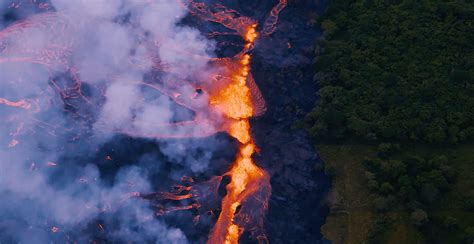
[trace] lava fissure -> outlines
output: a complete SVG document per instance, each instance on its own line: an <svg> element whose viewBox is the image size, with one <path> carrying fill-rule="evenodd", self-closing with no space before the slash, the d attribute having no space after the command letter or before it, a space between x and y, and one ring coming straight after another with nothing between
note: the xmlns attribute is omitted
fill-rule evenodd
<svg viewBox="0 0 474 244"><path fill-rule="evenodd" d="M194 118L187 121L155 123L151 126L133 117L131 122L137 127L113 128L118 132L134 137L145 138L176 138L207 137L223 130L239 142L239 150L228 172L221 176L217 176L206 182L194 182L192 178L183 179L183 185L175 185L170 192L162 192L146 193L132 192L130 196L151 202L156 209L156 215L160 216L174 211L193 210L204 212L213 212L216 208L220 208L219 216L208 237L207 243L213 244L228 243L238 243L239 238L244 231L249 231L253 237L261 243L268 242L264 229L264 220L271 192L270 177L266 171L256 165L252 156L257 150L251 132L250 118L262 115L266 110L265 101L251 73L252 50L259 35L257 31L257 21L219 4L209 5L191 0L178 1L193 15L203 20L218 23L235 32L213 32L208 34L209 38L219 35L240 35L245 42L243 50L233 57L207 59L208 65L215 68L214 80L203 82L187 80L174 73L173 68L156 58L151 58L154 63L148 66L130 57L129 64L135 68L150 67L154 73L167 74L161 81L133 81L119 75L105 78L115 80L127 80L128 84L133 84L149 88L168 98L176 104L193 111ZM59 94L64 110L86 120L91 119L79 111L74 103L81 103L87 108L94 109L99 101L105 100L108 95L100 84L89 84L88 89L94 91L97 97L93 97L83 92L84 87L70 57L70 50L80 46L80 41L73 38L85 38L71 35L70 42L63 42L69 38L53 38L58 35L67 36L80 29L81 25L94 23L72 23L63 13L47 12L16 23L0 31L0 64L7 64L16 62L41 65L49 75L61 69L65 69L73 82L62 82L52 78L43 97L18 99L0 98L0 106L4 106L23 109L33 115L55 103L55 93ZM47 39L48 44L40 48L31 43L20 43L15 49L9 48L11 38L24 35L26 29L37 29L52 33ZM287 5L286 0L280 0L270 13L262 28L262 34L269 35L275 31L279 14ZM226 191L219 206L215 206L215 199L219 199L219 187L225 177L230 180L225 187ZM24 124L20 121L21 127L11 134L13 138L8 147L14 147L19 143L16 138ZM153 56L154 44L147 43L142 46L148 51L148 55ZM173 202L186 201L184 206L166 206L167 201ZM50 133L55 135L55 125L44 122ZM189 58L198 59L205 58L189 54ZM140 127L152 127L152 130L141 130ZM104 121L104 127L108 126L109 121ZM54 163L48 166L58 166ZM10 119L17 118L11 115ZM41 121L38 117L34 120Z"/></svg>

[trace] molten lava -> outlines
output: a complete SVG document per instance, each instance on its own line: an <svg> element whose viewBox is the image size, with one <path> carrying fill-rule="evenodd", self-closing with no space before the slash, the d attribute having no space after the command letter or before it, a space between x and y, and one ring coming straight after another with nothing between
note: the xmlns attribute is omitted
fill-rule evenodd
<svg viewBox="0 0 474 244"><path fill-rule="evenodd" d="M246 81L249 74L251 58L249 54L245 54L240 57L239 67L232 76L232 82L218 94L221 102L216 104L231 121L227 132L241 143L239 154L236 160L227 174L231 177L231 181L227 186L227 194L223 200L219 217L209 237L208 243L238 243L239 236L244 230L243 226L239 226L235 221L235 217L237 209L245 198L257 191L249 186L258 187L254 182L258 182L265 178L268 179L268 175L253 163L252 155L255 151L255 146L251 137L250 126L248 119L253 115L253 108L251 100L251 93ZM248 30L244 37L247 42L246 46L251 47L257 36L256 31L256 24L248 26ZM263 199L265 203L269 199ZM260 211L265 211L265 209L260 209Z"/></svg>
<svg viewBox="0 0 474 244"><path fill-rule="evenodd" d="M209 6L190 0L180 0L181 4L193 15L204 20L219 23L233 31L245 41L244 49L234 57L211 59L209 65L217 67L220 73L215 75L216 79L212 84L204 83L200 86L185 80L163 81L135 81L140 85L164 94L177 104L195 112L193 120L170 123L155 124L156 132L145 132L128 128L117 131L135 137L160 138L181 138L210 136L219 131L225 131L240 143L238 154L228 172L221 176L217 176L206 182L198 183L189 178L183 180L187 185L177 185L172 192L159 192L148 194L134 192L129 195L156 202L165 200L178 201L195 198L196 202L189 205L165 208L163 204L153 204L157 208L156 215L162 215L173 211L203 208L207 201L204 196L213 198L217 195L216 190L223 177L229 177L230 181L226 187L227 193L222 200L218 218L208 238L208 243L214 244L227 243L238 243L239 238L244 231L249 231L252 236L260 242L268 242L264 232L264 220L271 191L270 178L267 172L256 165L252 157L257 149L253 139L249 119L254 116L262 115L265 111L265 102L251 74L251 52L258 37L257 22L219 4ZM24 35L22 29L33 28L45 30L53 36L68 34L61 30L70 25L74 28L74 23L68 23L61 13L47 12L12 25L0 31L0 63L19 62L33 63L41 65L50 73L60 67L65 67L73 83L62 83L54 79L49 82L50 86L44 97L24 99L13 101L6 98L0 98L0 105L28 110L33 106L45 105L49 106L54 103L54 92L59 93L65 110L80 117L87 117L80 113L76 103L83 103L92 108L94 104L81 92L81 82L74 67L69 62L67 57L69 50L79 41L73 40L67 43L55 43L56 39L67 40L67 38L52 38L49 45L38 49L29 43L23 43L24 49L17 53L10 51L7 44L10 37ZM286 0L282 0L272 9L262 29L263 35L270 35L275 31L279 13L286 7ZM163 72L172 72L172 67L167 67L158 61L152 65L152 69ZM196 104L196 99L205 94L209 100L206 110ZM195 86L195 94L185 94L179 89L183 86ZM140 60L130 60L130 65L141 67ZM13 138L8 147L16 146L19 142ZM55 126L44 123L44 128L54 128ZM227 33L212 32L210 36L214 36ZM47 162L47 166L59 166L53 162ZM58 227L52 227L51 232L58 232ZM81 178L80 183L87 183L87 179ZM153 45L146 48L152 53ZM104 231L103 226L99 225L100 230ZM100 92L104 88L96 87ZM109 155L106 160L113 160Z"/></svg>

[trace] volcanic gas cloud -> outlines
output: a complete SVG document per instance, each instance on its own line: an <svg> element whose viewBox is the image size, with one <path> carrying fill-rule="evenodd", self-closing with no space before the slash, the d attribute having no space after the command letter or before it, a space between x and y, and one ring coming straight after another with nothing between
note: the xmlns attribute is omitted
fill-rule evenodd
<svg viewBox="0 0 474 244"><path fill-rule="evenodd" d="M81 234L73 235L74 230L87 229L91 222L108 211L116 215L117 231L109 235L112 240L141 241L154 240L159 243L184 243L188 240L178 228L167 226L159 217L175 211L194 211L196 222L203 213L214 213L218 215L207 237L207 243L237 243L242 233L246 232L260 242L266 242L264 221L271 190L269 175L255 163L251 156L258 150L252 138L249 118L265 113L265 102L251 74L252 49L260 34L269 36L275 31L279 13L286 7L286 0L282 0L269 12L266 22L260 23L233 10L218 2L208 3L186 0L93 0L54 0L50 2L30 0L12 2L2 6L2 11L15 11L24 7L34 8L36 13L0 28L0 116L2 122L0 152L0 214L9 221L0 221L0 241L39 242L50 242L52 233L61 233L67 242L81 241ZM226 132L238 142L239 148L234 161L226 173L200 182L186 176L168 192L155 191L139 169L132 167L122 170L112 184L105 184L93 162L74 163L75 155L64 155L72 151L78 154L93 154L94 148L113 139L117 134L135 138L159 139L168 138L180 139L212 136L219 132ZM216 43L211 39L220 35L240 36L243 42L241 51L230 57L216 57L213 52ZM204 23L214 23L227 31L203 33L185 24L189 16ZM213 202L218 200L217 190L225 178L227 182L225 195L217 206ZM186 201L189 205L169 206L165 202ZM107 231L107 224L98 223L99 231ZM196 162L193 169L206 170ZM175 112L181 109L189 112L182 114Z"/></svg>

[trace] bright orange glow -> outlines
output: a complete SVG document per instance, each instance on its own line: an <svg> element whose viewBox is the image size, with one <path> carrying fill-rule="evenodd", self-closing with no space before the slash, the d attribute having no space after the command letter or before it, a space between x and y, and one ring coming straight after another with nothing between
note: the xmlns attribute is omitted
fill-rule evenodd
<svg viewBox="0 0 474 244"><path fill-rule="evenodd" d="M211 105L215 105L220 110L228 117L234 119L244 119L248 118L252 116L253 112L252 104L250 94L250 90L245 84L245 77L236 75L231 83L224 89L220 91L216 97L211 97Z"/></svg>
<svg viewBox="0 0 474 244"><path fill-rule="evenodd" d="M249 27L247 32L245 36L245 40L249 43L253 43L257 37L256 26L256 24L253 24L253 25Z"/></svg>
<svg viewBox="0 0 474 244"><path fill-rule="evenodd" d="M249 134L250 127L250 123L246 120L242 120L238 121L232 122L229 128L229 133L232 137L236 138L239 142L244 144L249 142L251 139L250 132Z"/></svg>
<svg viewBox="0 0 474 244"><path fill-rule="evenodd" d="M251 157L255 150L255 146L251 136L249 118L252 117L254 109L252 102L251 91L247 84L250 67L251 56L248 54L243 54L238 63L239 67L235 70L232 70L232 81L214 97L211 97L211 105L217 106L230 121L230 125L227 132L241 143L239 154L228 173L231 177L231 181L227 186L227 193L222 202L222 209L216 224L211 232L208 243L219 243L234 244L238 243L239 237L244 230L244 228L234 223L235 212L242 202L251 193L246 193L246 189L253 193L256 189L247 189L251 182L258 182L259 178L264 176L263 170L256 166ZM256 29L256 23L248 26L248 30L244 37L247 42L246 47L251 47L257 36Z"/></svg>

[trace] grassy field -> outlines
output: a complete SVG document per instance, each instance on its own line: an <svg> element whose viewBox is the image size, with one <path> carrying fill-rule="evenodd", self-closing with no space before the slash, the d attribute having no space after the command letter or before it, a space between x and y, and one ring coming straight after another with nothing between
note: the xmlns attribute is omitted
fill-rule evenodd
<svg viewBox="0 0 474 244"><path fill-rule="evenodd" d="M369 193L365 185L365 169L362 163L363 159L376 157L376 147L360 145L334 145L320 144L315 146L326 163L327 172L334 175L332 191L328 200L332 208L325 225L321 228L323 235L334 243L364 243L376 216L372 208L372 203L375 196ZM456 183L448 194L439 202L439 206L435 206L435 210L430 218L441 221L449 217L455 217L459 222L459 230L447 230L440 235L445 239L441 243L461 243L462 230L469 226L474 226L474 213L465 210L463 202L467 194L474 194L474 145L465 145L454 149L433 149L425 147L411 147L403 153L415 153L424 155L433 154L445 154L450 160L450 165L454 168L457 175ZM419 243L423 241L423 236L411 223L408 213L394 209L388 213L393 223L386 236L386 243Z"/></svg>
<svg viewBox="0 0 474 244"><path fill-rule="evenodd" d="M373 147L356 145L343 145L339 146L327 145L317 145L316 148L320 153L322 158L326 163L326 170L334 172L332 191L329 198L331 210L326 223L322 228L322 232L324 236L335 244L344 243L362 243L366 238L367 234L372 222L373 214L371 210L371 200L372 198L364 185L365 181L365 171L362 162L365 157L370 157L375 155L375 150Z"/></svg>

